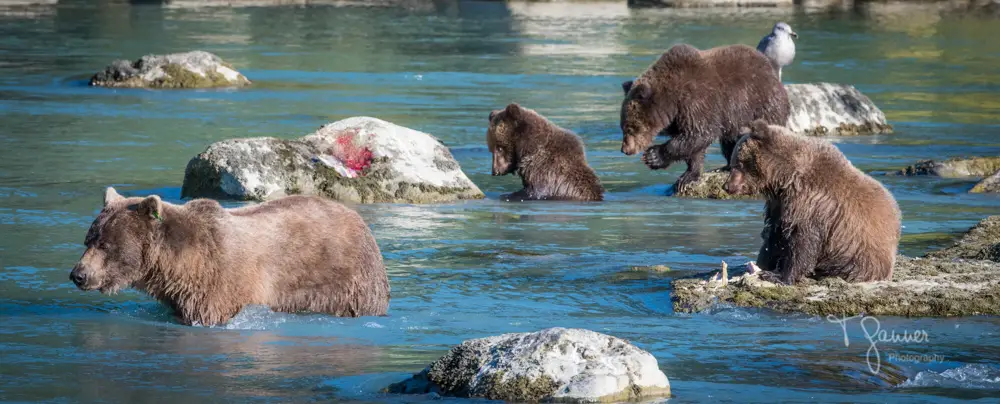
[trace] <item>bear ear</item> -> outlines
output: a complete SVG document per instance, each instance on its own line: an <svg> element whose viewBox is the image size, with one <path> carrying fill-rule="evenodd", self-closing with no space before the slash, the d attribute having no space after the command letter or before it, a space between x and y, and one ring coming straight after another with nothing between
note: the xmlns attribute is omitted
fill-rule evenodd
<svg viewBox="0 0 1000 404"><path fill-rule="evenodd" d="M489 114L489 121L491 122L494 120L497 113L497 111L495 110L491 110Z"/></svg>
<svg viewBox="0 0 1000 404"><path fill-rule="evenodd" d="M645 82L642 82L633 84L634 92L637 99L643 100L647 100L651 98L652 94L652 89L650 85Z"/></svg>
<svg viewBox="0 0 1000 404"><path fill-rule="evenodd" d="M104 206L106 206L110 203L122 199L122 196L116 192L116 190L112 187L107 187L104 197Z"/></svg>
<svg viewBox="0 0 1000 404"><path fill-rule="evenodd" d="M509 103L505 109L505 111L508 117L514 119L520 119L522 108L519 104L515 103Z"/></svg>
<svg viewBox="0 0 1000 404"><path fill-rule="evenodd" d="M625 81L621 84L624 94L627 95L631 89L633 85L633 80L629 80Z"/></svg>
<svg viewBox="0 0 1000 404"><path fill-rule="evenodd" d="M755 139L762 140L771 138L771 130L768 125L765 121L761 119L757 119L751 123L751 127L752 137Z"/></svg>
<svg viewBox="0 0 1000 404"><path fill-rule="evenodd" d="M154 219L162 221L163 205L161 198L156 195L150 195L136 205L130 206L130 209L134 209L140 216L150 219Z"/></svg>

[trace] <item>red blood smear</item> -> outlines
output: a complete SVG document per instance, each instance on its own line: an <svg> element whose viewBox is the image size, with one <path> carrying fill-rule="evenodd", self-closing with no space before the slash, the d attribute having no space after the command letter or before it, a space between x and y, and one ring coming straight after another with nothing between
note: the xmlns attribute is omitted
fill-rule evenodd
<svg viewBox="0 0 1000 404"><path fill-rule="evenodd" d="M332 154L343 162L345 166L359 172L362 171L370 166L373 154L367 147L359 148L352 142L358 133L351 131L338 136L336 142L339 147L333 147Z"/></svg>

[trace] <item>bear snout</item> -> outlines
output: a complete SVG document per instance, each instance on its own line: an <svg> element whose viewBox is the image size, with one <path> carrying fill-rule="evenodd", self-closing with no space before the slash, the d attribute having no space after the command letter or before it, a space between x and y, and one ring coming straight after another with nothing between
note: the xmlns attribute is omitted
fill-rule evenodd
<svg viewBox="0 0 1000 404"><path fill-rule="evenodd" d="M69 276L70 280L80 289L86 291L96 289L96 287L89 285L89 281L93 279L93 278L83 266L78 264L74 268L71 272Z"/></svg>
<svg viewBox="0 0 1000 404"><path fill-rule="evenodd" d="M729 177L724 186L726 192L732 195L738 195L742 192L743 184L742 174L738 172L731 172Z"/></svg>
<svg viewBox="0 0 1000 404"><path fill-rule="evenodd" d="M638 153L638 149L635 145L635 141L631 137L627 137L622 143L621 150L622 153L630 156Z"/></svg>

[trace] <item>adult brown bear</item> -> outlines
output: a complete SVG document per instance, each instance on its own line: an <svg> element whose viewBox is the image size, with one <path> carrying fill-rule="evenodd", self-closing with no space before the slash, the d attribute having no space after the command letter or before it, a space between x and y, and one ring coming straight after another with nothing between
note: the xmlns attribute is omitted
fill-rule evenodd
<svg viewBox="0 0 1000 404"><path fill-rule="evenodd" d="M246 305L261 304L283 312L310 311L345 316L385 315L389 304L390 290L380 251L370 230L357 213L334 201L313 196L291 196L241 208L225 209L214 200L196 199L179 206L164 202L157 196L124 198L109 186L106 191L103 208L91 225L84 242L86 249L69 278L81 289L112 293L129 286L145 292L172 307L183 324L215 325L225 323Z"/></svg>
<svg viewBox="0 0 1000 404"><path fill-rule="evenodd" d="M790 107L786 91L774 73L769 60L756 49L743 45L722 46L702 51L686 44L678 44L668 50L634 81L625 81L622 86L625 94L620 111L620 124L623 135L621 152L631 156L645 149L642 160L650 169L664 169L676 161L686 161L687 169L678 179L674 187L676 192L700 178L707 148L716 140L720 142L722 154L728 163L741 128L758 118L772 124L784 125L788 119ZM650 147L656 135L662 131L670 138L666 143Z"/></svg>
<svg viewBox="0 0 1000 404"><path fill-rule="evenodd" d="M730 174L725 186L727 192L734 194L757 191L766 198L764 240L757 259L757 265L770 273L766 276L791 284L804 278L839 277L851 282L886 280L891 278L901 231L901 214L893 195L879 182L856 168L836 147L824 140L796 136L782 126L768 124L761 119L752 123L748 134L739 140L732 157Z"/></svg>

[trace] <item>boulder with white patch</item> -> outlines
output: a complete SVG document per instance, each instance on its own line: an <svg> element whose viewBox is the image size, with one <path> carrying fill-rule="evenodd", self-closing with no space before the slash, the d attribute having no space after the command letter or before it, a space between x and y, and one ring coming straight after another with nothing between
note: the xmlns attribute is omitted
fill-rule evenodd
<svg viewBox="0 0 1000 404"><path fill-rule="evenodd" d="M811 83L807 84L789 84L785 86L790 105L790 115L786 125L792 132L812 136L847 136L892 133L892 126L887 123L884 113L866 96L852 86L832 83Z"/></svg>
<svg viewBox="0 0 1000 404"><path fill-rule="evenodd" d="M514 333L466 341L450 350L447 354L413 377L385 388L388 393L417 394L435 393L445 396L476 398L514 402L558 401L563 402L613 402L670 396L670 384L652 355L619 338L583 329L570 329L555 327L531 333Z"/></svg>
<svg viewBox="0 0 1000 404"><path fill-rule="evenodd" d="M321 195L339 201L357 203L425 203L484 198L484 194L463 172L447 147L433 136L371 117L353 117L323 126L318 131L301 138L289 140L270 137L232 139L214 143L187 164L181 197L204 197L247 200L267 200L291 194Z"/></svg>
<svg viewBox="0 0 1000 404"><path fill-rule="evenodd" d="M196 88L241 87L251 85L246 77L216 55L202 51L187 52L163 55L146 55L135 61L121 60L114 61L101 72L94 75L88 83L92 86L134 88Z"/></svg>

